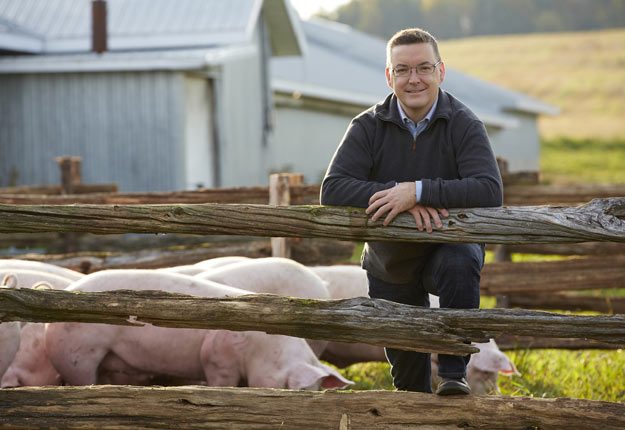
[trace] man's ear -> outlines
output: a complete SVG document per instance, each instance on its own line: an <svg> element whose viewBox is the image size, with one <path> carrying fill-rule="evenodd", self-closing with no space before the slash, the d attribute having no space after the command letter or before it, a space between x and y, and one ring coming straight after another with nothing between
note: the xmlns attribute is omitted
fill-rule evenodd
<svg viewBox="0 0 625 430"><path fill-rule="evenodd" d="M444 81L446 69L445 71L445 65L442 61L441 64L439 66L439 75L440 83L442 83Z"/></svg>
<svg viewBox="0 0 625 430"><path fill-rule="evenodd" d="M391 71L389 66L388 65L385 69L385 73L387 84L390 87L388 88L394 89L393 84Z"/></svg>

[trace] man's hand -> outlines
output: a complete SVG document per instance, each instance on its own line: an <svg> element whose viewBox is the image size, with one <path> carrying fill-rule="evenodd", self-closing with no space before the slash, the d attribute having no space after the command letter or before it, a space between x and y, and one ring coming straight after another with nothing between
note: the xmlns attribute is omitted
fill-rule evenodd
<svg viewBox="0 0 625 430"><path fill-rule="evenodd" d="M436 208L424 206L418 204L408 210L414 217L418 230L421 231L425 230L429 233L433 232L432 224L432 220L436 228L441 229L442 227L442 222L439 216L439 214L444 217L448 217L449 213L446 208Z"/></svg>
<svg viewBox="0 0 625 430"><path fill-rule="evenodd" d="M387 225L401 212L409 211L414 217L418 230L432 232L432 220L437 228L442 228L442 223L438 214L448 217L448 212L445 208L439 209L423 206L416 203L415 186L415 182L402 182L391 188L377 192L369 199L369 206L364 213L369 214L373 213L372 222L387 214L382 224Z"/></svg>
<svg viewBox="0 0 625 430"><path fill-rule="evenodd" d="M388 225L398 214L412 208L416 203L416 199L415 190L416 186L414 182L402 182L391 188L377 192L370 197L369 201L369 205L365 212L367 214L373 213L372 221L375 221L387 213L382 225Z"/></svg>

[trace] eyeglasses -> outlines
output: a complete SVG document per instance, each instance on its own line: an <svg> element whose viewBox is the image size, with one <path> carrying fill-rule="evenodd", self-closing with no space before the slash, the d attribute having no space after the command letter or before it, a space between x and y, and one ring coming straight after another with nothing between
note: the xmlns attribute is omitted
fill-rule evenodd
<svg viewBox="0 0 625 430"><path fill-rule="evenodd" d="M413 69L415 70L418 75L429 75L433 73L438 65L442 63L442 61L438 61L436 64L426 63L420 64L414 67L410 67L402 65L392 69L393 76L398 77L408 77Z"/></svg>

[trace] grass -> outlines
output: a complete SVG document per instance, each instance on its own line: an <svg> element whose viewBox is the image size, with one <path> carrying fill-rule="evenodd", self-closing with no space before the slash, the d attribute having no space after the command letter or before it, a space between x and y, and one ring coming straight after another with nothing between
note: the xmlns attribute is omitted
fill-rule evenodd
<svg viewBox="0 0 625 430"><path fill-rule="evenodd" d="M599 139L560 137L556 138L541 139L541 182L549 184L558 184L562 185L582 183L607 184L625 184L625 138Z"/></svg>
<svg viewBox="0 0 625 430"><path fill-rule="evenodd" d="M623 121L625 112L625 29L580 32L478 37L440 42L441 55L448 66L512 90L519 91L560 108L561 114L554 116L545 116L540 119L540 135L549 138L565 136L574 138L609 139L625 137L625 128Z"/></svg>

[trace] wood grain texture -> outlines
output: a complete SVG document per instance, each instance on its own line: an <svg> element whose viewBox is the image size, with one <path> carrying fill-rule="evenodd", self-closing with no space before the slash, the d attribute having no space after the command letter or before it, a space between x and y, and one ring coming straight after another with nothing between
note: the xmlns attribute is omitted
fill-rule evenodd
<svg viewBox="0 0 625 430"><path fill-rule="evenodd" d="M340 391L311 392L268 389L226 388L214 388L194 386L166 387L91 386L87 387L30 387L0 390L0 428L23 429L171 429L175 428L196 429L339 429L343 430L468 429L510 430L549 429L587 430L592 429L613 430L625 428L625 404L563 398L553 399L489 396L452 396L446 397L413 392L371 391L350 392Z"/></svg>
<svg viewBox="0 0 625 430"><path fill-rule="evenodd" d="M591 339L625 347L625 315L597 316L579 316L515 309L479 309L469 310L420 308L379 299L359 298L325 301L261 294L248 295L230 298L204 298L153 291L132 291L124 290L96 293L0 288L0 321L67 322L93 322L124 325L149 323L160 326L175 327L262 331L311 339L320 339L344 342L358 342L418 351L463 354L476 351L475 347L463 343L467 341L481 342L504 333L516 335Z"/></svg>
<svg viewBox="0 0 625 430"><path fill-rule="evenodd" d="M0 233L41 232L89 232L99 234L140 233L219 234L274 237L320 237L347 240L430 242L536 243L602 241L625 242L625 198L598 199L579 207L556 207L540 206L460 209L452 210L443 223L443 228L430 234L416 230L413 218L408 214L402 214L387 228L379 221L372 223L361 208L318 206L278 206L232 204L144 205L0 205Z"/></svg>

